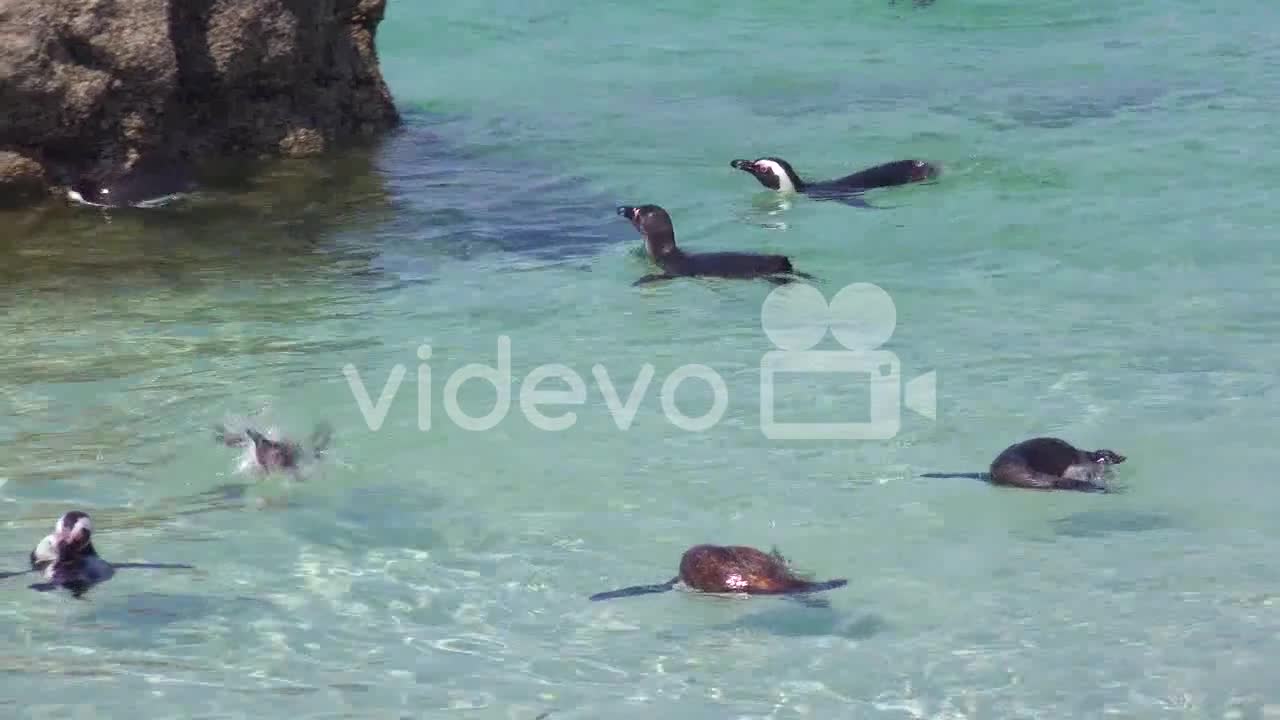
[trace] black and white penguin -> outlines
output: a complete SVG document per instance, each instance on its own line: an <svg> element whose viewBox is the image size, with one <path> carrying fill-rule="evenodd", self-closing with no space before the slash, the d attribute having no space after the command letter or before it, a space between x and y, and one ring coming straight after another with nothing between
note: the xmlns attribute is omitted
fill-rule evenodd
<svg viewBox="0 0 1280 720"><path fill-rule="evenodd" d="M670 215L660 206L648 204L639 206L621 206L617 208L617 214L631 221L644 238L646 251L650 258L663 272L646 276L633 283L637 285L681 277L763 278L778 284L790 283L792 276L812 278L812 276L795 270L788 256L737 252L686 253L676 245L674 230Z"/></svg>
<svg viewBox="0 0 1280 720"><path fill-rule="evenodd" d="M43 538L31 552L29 557L31 570L42 573L45 582L30 585L30 589L45 592L65 587L78 599L91 587L113 577L117 568L191 569L190 565L135 563L112 565L99 556L92 542L93 525L90 516L83 511L73 510L62 515L54 526L54 532Z"/></svg>
<svg viewBox="0 0 1280 720"><path fill-rule="evenodd" d="M751 174L765 187L781 193L800 193L818 200L829 199L841 200L859 205L867 205L859 196L868 190L936 179L941 170L935 165L922 160L912 159L895 161L871 167L841 178L826 181L808 182L802 179L787 161L777 157L765 157L754 160L736 159L730 162L731 167Z"/></svg>
<svg viewBox="0 0 1280 720"><path fill-rule="evenodd" d="M990 480L992 484L1042 490L1058 489L1090 491L1105 491L1101 483L1109 467L1123 463L1127 458L1109 449L1081 450L1058 438L1038 437L1011 445L999 454L990 466Z"/></svg>
<svg viewBox="0 0 1280 720"><path fill-rule="evenodd" d="M196 187L195 182L186 171L176 164L163 164L156 162L148 162L116 177L106 179L86 177L79 178L67 191L67 198L74 202L95 207L110 208L134 207L139 208L150 208L165 205L193 191Z"/></svg>
<svg viewBox="0 0 1280 720"><path fill-rule="evenodd" d="M65 513L55 524L53 533L42 539L30 553L30 563L32 570L42 573L45 582L31 585L32 589L44 591L65 587L76 597L83 595L91 586L110 579L114 574L114 568L98 555L92 543L92 521L88 514L78 510Z"/></svg>

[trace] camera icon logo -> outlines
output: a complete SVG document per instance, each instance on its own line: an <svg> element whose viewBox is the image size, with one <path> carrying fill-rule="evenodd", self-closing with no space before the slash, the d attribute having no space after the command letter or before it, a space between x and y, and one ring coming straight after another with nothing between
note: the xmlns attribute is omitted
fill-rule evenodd
<svg viewBox="0 0 1280 720"><path fill-rule="evenodd" d="M776 289L765 299L761 311L762 328L777 349L764 354L761 361L761 430L767 438L779 440L890 440L900 431L902 405L929 419L936 420L936 373L932 371L907 382L904 392L898 355L880 348L896 330L896 307L888 293L873 283L853 283L841 289L828 303L819 290L808 284L787 284ZM785 374L819 374L860 374L869 377L869 416L865 422L805 422L779 421L775 416L775 377ZM845 350L814 350L829 331Z"/></svg>

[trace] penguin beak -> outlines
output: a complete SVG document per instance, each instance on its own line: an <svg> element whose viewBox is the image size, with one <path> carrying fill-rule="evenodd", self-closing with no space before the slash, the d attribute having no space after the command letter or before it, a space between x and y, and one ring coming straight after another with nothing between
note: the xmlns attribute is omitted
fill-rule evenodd
<svg viewBox="0 0 1280 720"><path fill-rule="evenodd" d="M937 178L941 173L941 168L936 164L916 159L912 174L912 179L916 181L933 180Z"/></svg>
<svg viewBox="0 0 1280 720"><path fill-rule="evenodd" d="M89 533L82 529L74 529L70 531L59 531L55 538L55 550L58 556L61 557L87 544L89 537Z"/></svg>
<svg viewBox="0 0 1280 720"><path fill-rule="evenodd" d="M628 219L634 220L637 210L637 208L629 206L619 206L616 210L618 215Z"/></svg>
<svg viewBox="0 0 1280 720"><path fill-rule="evenodd" d="M753 161L742 159L736 159L730 162L730 166L733 168L748 172L754 172L755 168L755 165Z"/></svg>

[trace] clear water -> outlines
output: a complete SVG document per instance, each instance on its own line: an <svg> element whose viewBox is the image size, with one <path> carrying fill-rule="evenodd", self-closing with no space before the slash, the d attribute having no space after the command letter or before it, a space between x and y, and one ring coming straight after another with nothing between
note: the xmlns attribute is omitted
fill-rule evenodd
<svg viewBox="0 0 1280 720"><path fill-rule="evenodd" d="M1275 249L1280 7L1268 2L988 2L599 3L393 1L379 35L383 64L407 125L379 148L320 163L286 164L170 210L124 213L65 207L0 217L0 503L0 549L14 571L60 513L76 506L94 514L98 549L111 561L189 562L196 571L125 570L82 600L27 591L28 576L0 581L0 715L36 718L834 718L1279 718L1280 590L1276 422L1280 267ZM897 325L882 351L897 355L903 382L936 371L937 419L903 409L901 429L887 440L770 440L761 431L762 308L771 284L685 281L634 289L629 283L651 270L615 204L665 205L686 248L788 252L828 298L848 283L875 283L893 299ZM683 549L701 542L777 547L814 576L850 578L822 610L778 599L727 599L676 592L590 604L590 593L672 577ZM922 473L979 473L1009 442L1044 433L1127 454L1114 494L1028 493ZM727 162L774 153L817 179L897 158L924 157L944 165L940 183L872 193L878 211L800 200L782 205ZM237 473L237 453L212 441L217 422L256 413L296 436L325 419L336 427L334 454L300 481ZM496 365L499 337L510 339L513 390L509 412L492 430L467 431L446 412L445 383L466 363ZM775 386L780 418L865 422L870 385L853 375L791 374ZM542 431L520 410L519 383L543 363L562 363L582 377L585 399L568 430ZM673 371L695 362L714 370L726 389L723 417L707 431L680 430L664 411L660 388ZM397 365L406 373L378 429L372 431L342 370L357 370L374 402ZM619 426L591 369L599 364L624 403L646 363L654 370L630 425ZM697 379L679 385L676 407L693 417L712 409L713 393ZM459 402L474 417L494 406L494 389L468 381ZM429 399L431 426L421 430L419 396ZM420 385L420 345L432 350Z"/></svg>

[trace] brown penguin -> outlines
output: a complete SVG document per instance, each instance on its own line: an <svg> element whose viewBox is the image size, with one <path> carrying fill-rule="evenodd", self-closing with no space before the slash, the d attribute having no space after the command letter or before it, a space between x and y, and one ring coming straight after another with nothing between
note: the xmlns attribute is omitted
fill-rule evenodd
<svg viewBox="0 0 1280 720"><path fill-rule="evenodd" d="M590 600L595 601L672 590L679 581L697 591L708 593L742 593L752 595L784 595L813 593L845 586L848 581L844 579L816 582L797 575L790 567L786 559L775 550L769 553L747 546L722 546L703 544L689 548L682 556L678 575L664 584L636 586L591 595Z"/></svg>

